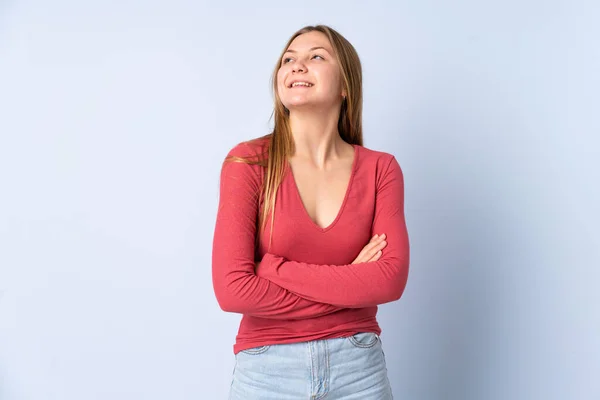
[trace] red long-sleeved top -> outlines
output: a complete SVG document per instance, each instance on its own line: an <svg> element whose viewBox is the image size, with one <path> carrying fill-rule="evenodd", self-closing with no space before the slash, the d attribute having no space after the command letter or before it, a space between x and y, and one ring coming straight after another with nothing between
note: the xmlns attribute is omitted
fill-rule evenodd
<svg viewBox="0 0 600 400"><path fill-rule="evenodd" d="M404 215L404 186L402 170L393 155L354 145L355 152L351 176L344 200L335 220L326 228L319 227L310 217L305 209L289 166L277 193L272 243L269 250L270 217L256 249L255 238L258 231L259 195L265 169L261 166L229 161L223 164L220 179L220 196L213 243L212 268L214 290L220 307L225 311L243 314L233 353L257 346L341 337L360 332L382 333L376 319L377 305L400 299L406 285L409 267L409 242ZM373 235L386 233L387 244L379 261L356 264L351 264ZM245 157L261 153L269 138L252 143L242 143L234 147L227 155ZM255 260L261 260L255 273Z"/></svg>

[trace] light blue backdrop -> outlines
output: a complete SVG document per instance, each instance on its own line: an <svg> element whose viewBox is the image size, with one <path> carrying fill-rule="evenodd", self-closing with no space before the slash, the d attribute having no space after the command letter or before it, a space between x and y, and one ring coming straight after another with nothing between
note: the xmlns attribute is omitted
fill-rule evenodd
<svg viewBox="0 0 600 400"><path fill-rule="evenodd" d="M0 0L0 400L181 400L226 398L233 366L232 345L240 316L222 313L214 299L211 282L211 246L218 191L218 171L227 150L240 141L268 133L271 106L269 75L286 40L297 29L310 23L330 23L356 46L364 65L364 125L366 146L396 154L406 178L406 211L412 246L411 274L405 294L399 302L382 306L380 316L389 371L396 398L425 400L600 399L600 233L600 139L600 24L600 4L596 1L358 1L250 2L148 1Z"/></svg>

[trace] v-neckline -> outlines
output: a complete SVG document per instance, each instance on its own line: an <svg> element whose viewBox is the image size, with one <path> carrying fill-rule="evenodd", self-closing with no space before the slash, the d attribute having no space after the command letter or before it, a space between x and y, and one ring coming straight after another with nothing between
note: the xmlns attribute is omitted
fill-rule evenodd
<svg viewBox="0 0 600 400"><path fill-rule="evenodd" d="M295 192L297 200L302 208L303 212L310 224L320 232L327 232L335 226L342 215L350 193L356 170L358 164L359 150L359 145L351 144L354 149L354 156L351 168L351 172L346 189L346 191L342 203L334 220L326 227L322 227L315 222L308 212L301 197L290 163L287 160L286 164L292 183L293 188Z"/></svg>

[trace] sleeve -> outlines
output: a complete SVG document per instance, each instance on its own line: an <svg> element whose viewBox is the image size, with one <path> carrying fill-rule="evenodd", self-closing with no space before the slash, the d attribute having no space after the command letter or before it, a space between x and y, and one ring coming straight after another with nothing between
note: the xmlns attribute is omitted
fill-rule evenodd
<svg viewBox="0 0 600 400"><path fill-rule="evenodd" d="M342 309L335 306L305 299L255 274L255 239L258 213L259 176L256 166L233 161L223 163L220 178L220 194L212 250L212 274L213 286L216 298L222 310L271 319L305 319L330 314ZM228 155L244 156L248 154L236 154L242 145L238 145Z"/></svg>
<svg viewBox="0 0 600 400"><path fill-rule="evenodd" d="M342 265L324 265L310 264L292 261L276 255L268 253L263 257L258 269L258 275L309 300L351 308L357 308L378 305L397 300L401 297L407 282L409 267L409 242L404 213L404 182L402 169L393 155L377 185L375 211L373 226L373 234L386 234L387 245L378 261L365 263Z"/></svg>

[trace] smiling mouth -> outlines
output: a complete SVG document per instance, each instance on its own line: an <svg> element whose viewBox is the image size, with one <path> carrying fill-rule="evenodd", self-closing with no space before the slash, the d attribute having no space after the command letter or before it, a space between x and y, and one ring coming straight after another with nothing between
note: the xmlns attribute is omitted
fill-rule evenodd
<svg viewBox="0 0 600 400"><path fill-rule="evenodd" d="M290 88L303 87L308 88L314 86L313 84L306 82L294 82L291 86L290 84Z"/></svg>

